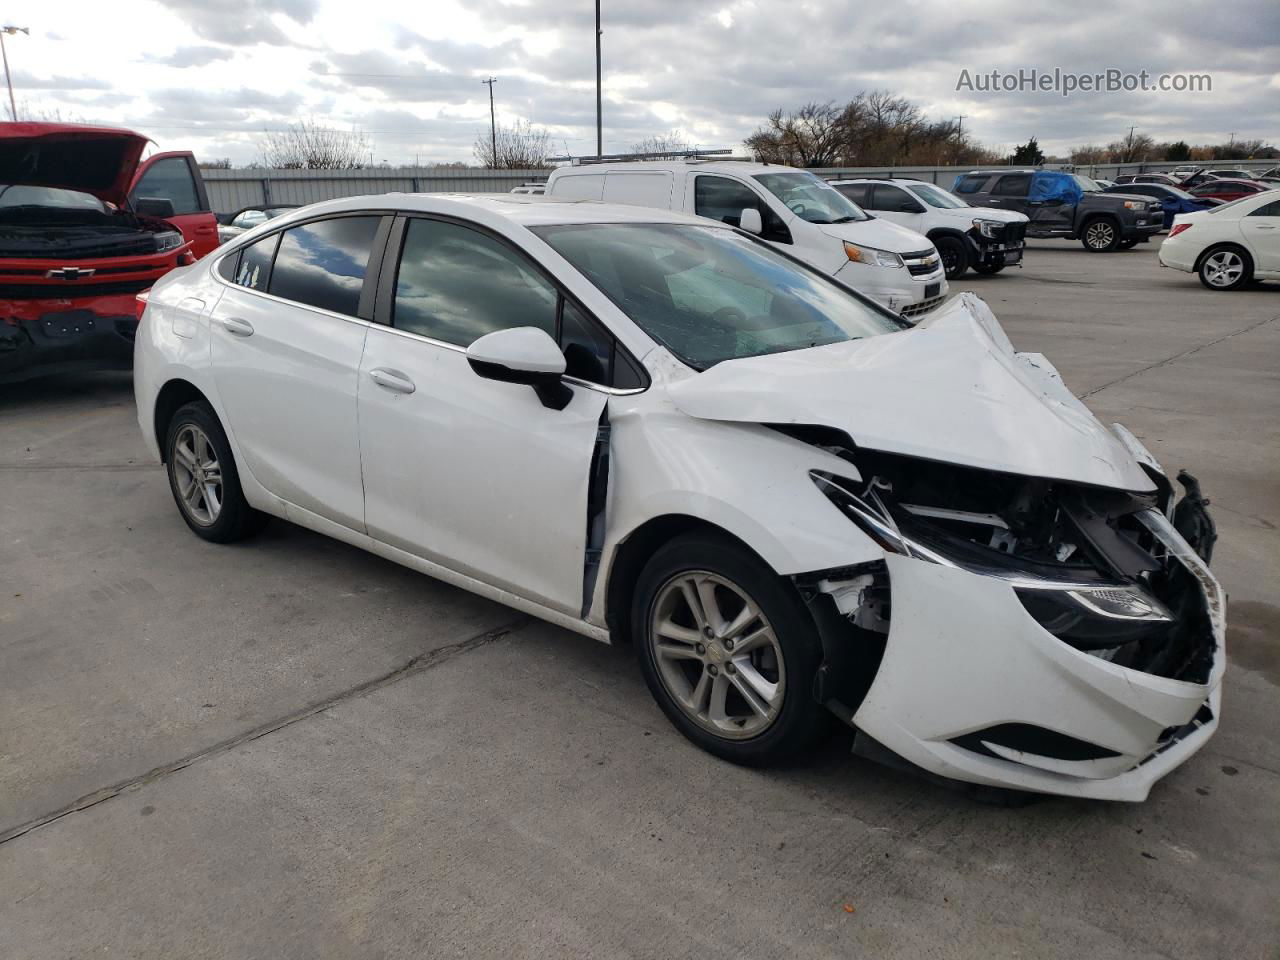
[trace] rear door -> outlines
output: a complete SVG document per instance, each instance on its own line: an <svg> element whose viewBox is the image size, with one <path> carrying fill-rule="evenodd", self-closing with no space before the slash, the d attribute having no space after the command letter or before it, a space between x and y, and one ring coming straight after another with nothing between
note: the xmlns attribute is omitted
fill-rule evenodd
<svg viewBox="0 0 1280 960"><path fill-rule="evenodd" d="M211 361L218 394L248 470L263 487L286 502L352 529L363 530L364 497L361 479L356 394L358 373L377 279L367 276L369 262L376 264L391 220L375 212L312 220L270 234L218 262L217 274L229 282L211 315Z"/></svg>
<svg viewBox="0 0 1280 960"><path fill-rule="evenodd" d="M1033 207L1029 201L1032 179L1032 173L1005 173L996 178L995 182L990 188L988 205L1025 214L1033 219L1039 219L1032 214L1039 207Z"/></svg>
<svg viewBox="0 0 1280 960"><path fill-rule="evenodd" d="M130 192L130 200L135 203L140 197L166 199L172 202L175 215L170 220L191 244L195 257L202 257L218 246L217 220L211 210L203 180L193 154L183 151L160 153L152 156L138 166Z"/></svg>
<svg viewBox="0 0 1280 960"><path fill-rule="evenodd" d="M377 323L370 327L359 379L359 431L365 495L365 518L369 535L457 572L576 617L583 615L590 474L608 395L603 390L570 380L573 397L561 411L545 407L531 387L482 378L470 368L465 349L481 335L513 326L538 326L557 338L566 354L569 374L593 381L616 376L624 363L615 344L531 259L509 242L471 223L413 215L396 219L378 292Z"/></svg>

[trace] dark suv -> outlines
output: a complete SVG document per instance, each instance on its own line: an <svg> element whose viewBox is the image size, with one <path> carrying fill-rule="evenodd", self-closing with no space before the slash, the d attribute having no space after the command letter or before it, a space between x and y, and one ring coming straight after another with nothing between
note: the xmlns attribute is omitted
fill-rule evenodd
<svg viewBox="0 0 1280 960"><path fill-rule="evenodd" d="M953 191L970 204L1024 213L1030 220L1026 235L1038 238L1063 237L1080 240L1085 249L1095 253L1127 248L1146 241L1163 228L1163 209L1158 201L1137 194L1105 193L1095 181L1080 175L1044 170L995 170L974 172L957 177Z"/></svg>

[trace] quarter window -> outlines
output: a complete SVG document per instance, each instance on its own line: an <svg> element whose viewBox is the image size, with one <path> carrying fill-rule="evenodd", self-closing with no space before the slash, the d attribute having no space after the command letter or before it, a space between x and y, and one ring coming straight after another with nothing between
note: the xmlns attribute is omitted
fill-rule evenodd
<svg viewBox="0 0 1280 960"><path fill-rule="evenodd" d="M186 157L170 157L155 161L146 171L132 192L131 199L148 198L168 199L172 202L175 215L191 214L205 212L190 166Z"/></svg>
<svg viewBox="0 0 1280 960"><path fill-rule="evenodd" d="M272 234L243 249L236 268L234 283L249 289L266 291L270 277L272 264L279 238L279 234ZM234 257L228 257L224 262L233 261Z"/></svg>
<svg viewBox="0 0 1280 960"><path fill-rule="evenodd" d="M1248 216L1261 217L1280 217L1280 200L1276 200L1263 205L1252 211Z"/></svg>
<svg viewBox="0 0 1280 960"><path fill-rule="evenodd" d="M350 316L356 316L374 238L380 219L377 215L335 218L307 223L283 232L270 277L269 292L284 299Z"/></svg>

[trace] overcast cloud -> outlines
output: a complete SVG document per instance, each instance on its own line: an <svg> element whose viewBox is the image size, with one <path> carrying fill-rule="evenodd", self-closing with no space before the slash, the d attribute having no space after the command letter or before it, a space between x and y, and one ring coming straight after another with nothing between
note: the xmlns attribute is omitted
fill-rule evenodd
<svg viewBox="0 0 1280 960"><path fill-rule="evenodd" d="M1035 0L874 4L852 0L693 2L686 0L604 0L605 150L620 151L648 136L678 128L698 146L738 147L774 107L846 98L878 87L908 97L937 119L965 115L964 128L986 144L1006 149L1035 135L1050 152L1121 138L1132 124L1157 139L1184 138L1192 142L1280 138L1280 2L1239 0L1235 4L1131 1L1121 13ZM56 21L47 0L10 2L5 16L32 33L6 39L17 98L34 112L136 128L167 149L193 148L201 158L257 159L259 134L304 116L367 133L377 162L472 161L471 144L488 126L487 75L499 77L495 92L500 120L526 119L550 129L557 149L585 155L594 151L593 3L589 0L434 0L416 5L395 0L189 0L58 3ZM1107 70L1211 74L1212 92L1078 94L956 92L959 73L1057 68L1081 74Z"/></svg>

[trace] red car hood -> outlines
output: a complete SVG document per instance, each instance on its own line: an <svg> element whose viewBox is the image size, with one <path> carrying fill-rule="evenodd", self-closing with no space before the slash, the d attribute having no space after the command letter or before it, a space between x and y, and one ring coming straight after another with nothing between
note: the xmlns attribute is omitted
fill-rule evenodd
<svg viewBox="0 0 1280 960"><path fill-rule="evenodd" d="M0 123L0 185L24 185L71 189L91 194L103 200L123 207L148 138L128 130L73 124L29 123Z"/></svg>

